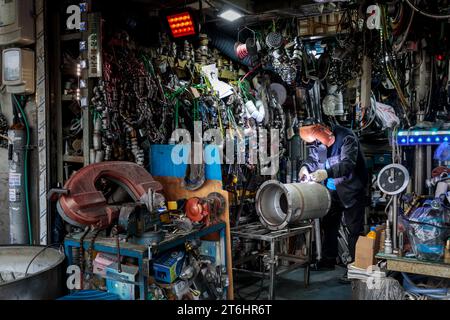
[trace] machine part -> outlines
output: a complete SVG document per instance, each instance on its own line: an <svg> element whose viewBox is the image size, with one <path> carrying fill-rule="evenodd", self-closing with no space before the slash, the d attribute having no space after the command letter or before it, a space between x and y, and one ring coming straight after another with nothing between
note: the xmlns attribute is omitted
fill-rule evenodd
<svg viewBox="0 0 450 320"><path fill-rule="evenodd" d="M208 203L210 213L210 217L212 221L218 220L224 213L225 211L226 201L223 195L217 192L213 192L208 195L206 199Z"/></svg>
<svg viewBox="0 0 450 320"><path fill-rule="evenodd" d="M322 259L322 244L321 237L320 218L319 220L318 218L314 220L314 230L316 249L316 260L319 261Z"/></svg>
<svg viewBox="0 0 450 320"><path fill-rule="evenodd" d="M184 216L182 216L178 218L173 220L173 222L177 229L187 232L193 231L192 230L193 228L192 221L188 218Z"/></svg>
<svg viewBox="0 0 450 320"><path fill-rule="evenodd" d="M271 83L270 85L270 89L273 93L275 96L277 101L281 106L286 102L287 94L286 88L282 85L278 83Z"/></svg>
<svg viewBox="0 0 450 320"><path fill-rule="evenodd" d="M404 191L407 187L409 182L409 173L407 169L403 166L399 164L390 164L392 165L385 166L380 172L377 179L377 184L381 191L386 194L391 195L397 195Z"/></svg>
<svg viewBox="0 0 450 320"><path fill-rule="evenodd" d="M231 37L226 36L221 30L214 28L207 28L206 32L210 41L209 41L211 45L219 50L220 52L233 60L249 67L252 66L252 57L248 56L241 60L239 58L236 54L234 48L236 39Z"/></svg>
<svg viewBox="0 0 450 320"><path fill-rule="evenodd" d="M13 299L22 300L55 299L59 297L63 294L62 288L64 287L63 270L62 270L65 257L64 253L52 248L36 246L0 246L0 300L9 300Z"/></svg>
<svg viewBox="0 0 450 320"><path fill-rule="evenodd" d="M387 220L386 223L386 236L384 246L384 253L387 254L391 254L393 253L391 237L390 226L389 220Z"/></svg>
<svg viewBox="0 0 450 320"><path fill-rule="evenodd" d="M131 243L143 245L152 246L159 244L160 242L164 240L165 236L165 234L163 230L156 230L154 231L149 231L145 232L141 235L139 237L135 236L130 239L129 242Z"/></svg>
<svg viewBox="0 0 450 320"><path fill-rule="evenodd" d="M425 178L426 178L425 169L425 147L423 146L416 145L415 147L414 178L414 184L415 188L414 189L417 194L424 194Z"/></svg>
<svg viewBox="0 0 450 320"><path fill-rule="evenodd" d="M24 155L26 139L26 130L8 130L8 136L12 143L12 156L9 162L9 207L10 229L10 244L29 244L29 237L27 229L27 223L25 190L24 161Z"/></svg>
<svg viewBox="0 0 450 320"><path fill-rule="evenodd" d="M220 193L214 192L209 194L206 198L195 197L188 199L185 205L185 212L187 217L193 222L204 222L208 224L211 220L215 221L224 213L225 209L226 202L224 197Z"/></svg>
<svg viewBox="0 0 450 320"><path fill-rule="evenodd" d="M398 213L398 195L406 189L408 185L409 181L409 173L407 169L403 166L399 164L390 164L392 165L385 166L380 172L377 179L377 184L381 191L384 193L392 196L392 204L390 208L389 220L392 222L392 248L397 250L398 241L397 237ZM389 234L389 240L390 242L390 232ZM387 243L385 247L388 247ZM388 232L385 233L388 235ZM387 235L386 240L388 239Z"/></svg>
<svg viewBox="0 0 450 320"><path fill-rule="evenodd" d="M290 224L310 219L323 218L331 207L331 197L327 189L322 185L314 182L285 184L275 180L269 180L262 184L257 192L255 200L257 213L262 224L267 228L271 230L279 230L284 228Z"/></svg>
<svg viewBox="0 0 450 320"><path fill-rule="evenodd" d="M278 49L283 43L283 38L281 34L277 32L269 32L271 33L267 34L265 41L267 46L270 48L274 49Z"/></svg>
<svg viewBox="0 0 450 320"><path fill-rule="evenodd" d="M193 197L188 200L185 205L185 212L187 217L193 222L201 222L206 220L210 214L207 202L206 200L201 198L195 197Z"/></svg>
<svg viewBox="0 0 450 320"><path fill-rule="evenodd" d="M143 168L135 163L118 161L92 164L81 169L71 176L64 187L70 194L60 196L57 205L58 211L62 218L68 223L79 227L84 226L94 225L98 228L107 228L113 221L119 217L119 208L108 203L102 192L96 189L95 183L98 179L103 178L110 180L116 183L127 191L134 201L138 201L150 188L157 192L162 192L162 185L158 182Z"/></svg>

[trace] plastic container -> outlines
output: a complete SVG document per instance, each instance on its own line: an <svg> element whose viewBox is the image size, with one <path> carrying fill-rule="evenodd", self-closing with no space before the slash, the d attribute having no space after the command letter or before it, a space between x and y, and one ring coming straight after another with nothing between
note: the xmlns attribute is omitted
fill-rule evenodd
<svg viewBox="0 0 450 320"><path fill-rule="evenodd" d="M372 239L376 239L376 228L374 227L372 227L371 226L370 231L367 235L367 237Z"/></svg>

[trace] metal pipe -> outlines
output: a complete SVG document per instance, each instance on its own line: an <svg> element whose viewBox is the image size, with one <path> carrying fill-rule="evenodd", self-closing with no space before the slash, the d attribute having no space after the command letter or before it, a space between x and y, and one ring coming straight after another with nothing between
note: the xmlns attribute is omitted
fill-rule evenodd
<svg viewBox="0 0 450 320"><path fill-rule="evenodd" d="M392 204L393 208L392 213L393 213L392 220L392 239L393 249L396 250L398 249L398 195L394 195Z"/></svg>
<svg viewBox="0 0 450 320"><path fill-rule="evenodd" d="M321 234L320 223L320 219L315 219L314 222L315 244L316 242L316 260L319 261L322 259L322 251Z"/></svg>
<svg viewBox="0 0 450 320"><path fill-rule="evenodd" d="M421 195L425 194L424 193L424 181L425 183L424 161L425 151L423 146L418 146L418 144L415 148L415 169L414 180L415 190L416 194Z"/></svg>
<svg viewBox="0 0 450 320"><path fill-rule="evenodd" d="M256 195L256 210L262 224L267 228L271 230L279 230L284 228L290 224L306 220L321 218L328 212L331 204L331 197L327 189L322 185L314 182L285 184L275 180L269 180L262 184Z"/></svg>
<svg viewBox="0 0 450 320"><path fill-rule="evenodd" d="M26 138L26 134L25 130L11 129L8 132L8 136L12 143L12 156L9 162L9 206L10 228L10 244L29 244L29 240L27 228L27 224L26 207L24 165L25 167L24 157Z"/></svg>

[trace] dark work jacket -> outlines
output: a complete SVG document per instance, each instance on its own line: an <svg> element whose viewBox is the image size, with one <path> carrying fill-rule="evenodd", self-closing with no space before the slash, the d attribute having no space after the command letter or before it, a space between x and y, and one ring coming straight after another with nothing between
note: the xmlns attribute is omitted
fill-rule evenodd
<svg viewBox="0 0 450 320"><path fill-rule="evenodd" d="M315 142L310 145L310 152L308 157L303 164L308 168L309 172L313 172L319 169L326 169L329 178L333 178L338 196L345 208L353 207L359 201L363 201L368 181L368 172L362 150L358 139L355 135L352 130L335 124L332 129L335 139L335 143L328 148L319 142Z"/></svg>

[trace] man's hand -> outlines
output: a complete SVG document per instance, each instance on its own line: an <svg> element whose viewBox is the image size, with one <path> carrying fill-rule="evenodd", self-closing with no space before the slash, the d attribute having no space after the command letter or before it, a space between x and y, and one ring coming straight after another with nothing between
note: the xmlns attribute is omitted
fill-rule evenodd
<svg viewBox="0 0 450 320"><path fill-rule="evenodd" d="M303 181L307 179L309 175L308 167L304 166L300 169L298 179L299 177L299 181Z"/></svg>
<svg viewBox="0 0 450 320"><path fill-rule="evenodd" d="M311 177L313 181L317 182L321 182L327 179L328 175L326 170L320 169L311 174Z"/></svg>

